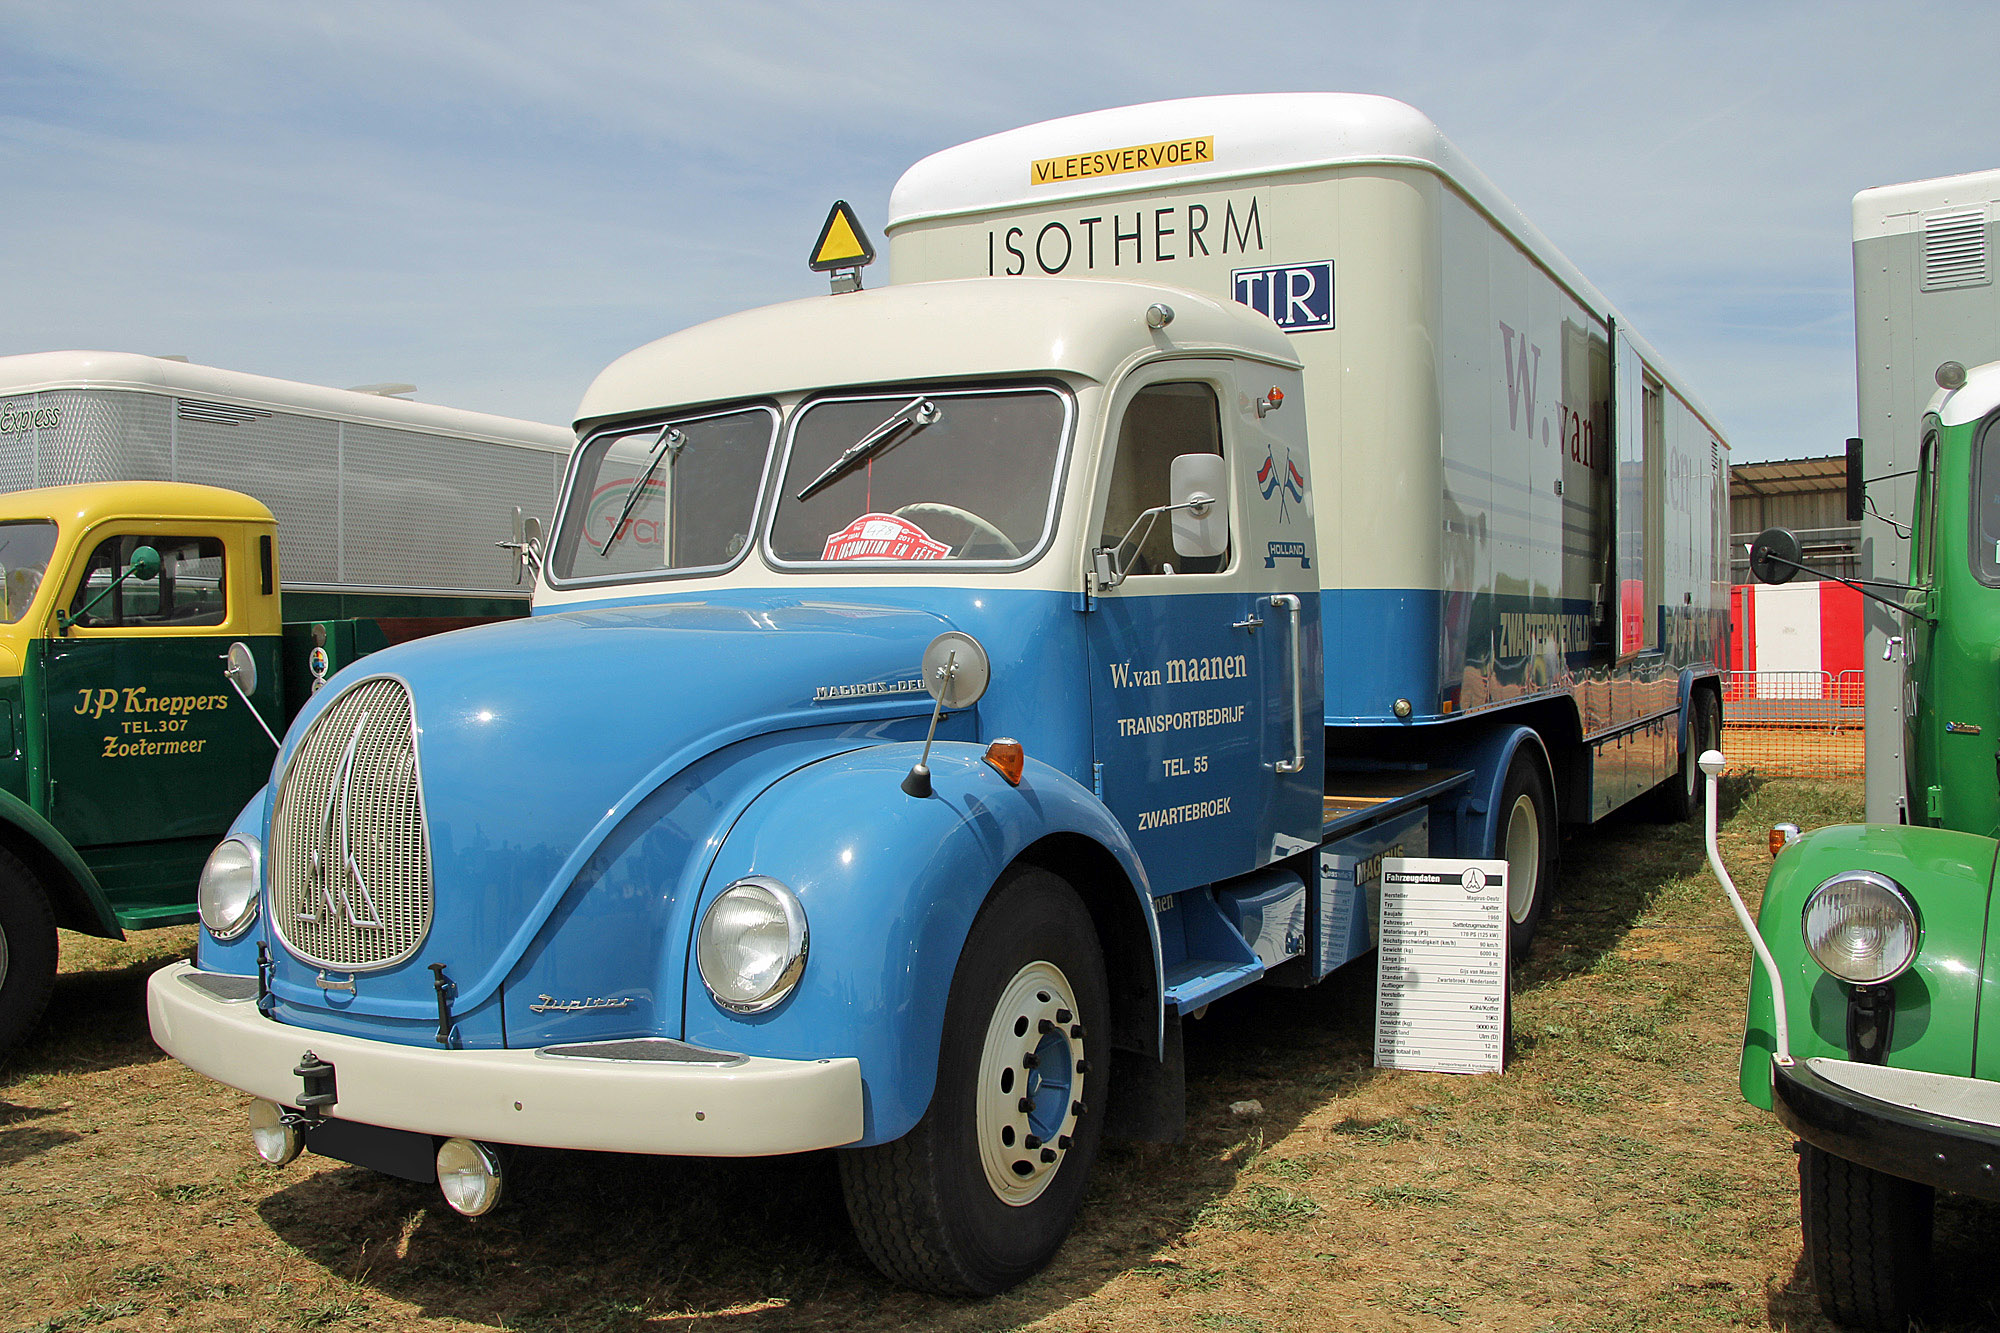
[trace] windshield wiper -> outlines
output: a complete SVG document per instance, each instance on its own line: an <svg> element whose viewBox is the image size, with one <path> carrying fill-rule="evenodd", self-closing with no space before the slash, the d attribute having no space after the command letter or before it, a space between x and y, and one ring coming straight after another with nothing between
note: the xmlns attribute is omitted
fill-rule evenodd
<svg viewBox="0 0 2000 1333"><path fill-rule="evenodd" d="M907 426L909 435L940 420L941 412L934 400L919 395L845 450L829 467L797 493L795 500L804 501L836 480L857 465L886 450L892 442L900 442L898 435Z"/></svg>
<svg viewBox="0 0 2000 1333"><path fill-rule="evenodd" d="M625 523L663 459L676 456L687 443L686 435L676 427L666 427L653 449L646 471L635 482L626 496L613 529L600 551L600 559L608 558L611 550L623 534Z"/></svg>

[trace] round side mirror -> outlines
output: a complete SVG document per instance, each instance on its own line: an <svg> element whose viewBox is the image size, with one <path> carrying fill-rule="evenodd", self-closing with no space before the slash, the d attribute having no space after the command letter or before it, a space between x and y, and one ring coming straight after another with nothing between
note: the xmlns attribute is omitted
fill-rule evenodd
<svg viewBox="0 0 2000 1333"><path fill-rule="evenodd" d="M972 706L982 697L990 681L990 662L982 646L970 635L957 631L946 631L933 639L924 652L920 670L926 689L943 708L954 711Z"/></svg>
<svg viewBox="0 0 2000 1333"><path fill-rule="evenodd" d="M139 545L132 553L128 572L132 576L149 581L158 577L163 562L157 550L149 545Z"/></svg>
<svg viewBox="0 0 2000 1333"><path fill-rule="evenodd" d="M239 641L232 643L224 656L225 664L224 677L246 697L255 693L258 682L258 673L253 655L247 644Z"/></svg>
<svg viewBox="0 0 2000 1333"><path fill-rule="evenodd" d="M1796 576L1802 556L1802 546L1797 536L1786 528L1772 527L1761 532L1751 547L1749 562L1751 573L1759 582L1770 584L1784 584Z"/></svg>

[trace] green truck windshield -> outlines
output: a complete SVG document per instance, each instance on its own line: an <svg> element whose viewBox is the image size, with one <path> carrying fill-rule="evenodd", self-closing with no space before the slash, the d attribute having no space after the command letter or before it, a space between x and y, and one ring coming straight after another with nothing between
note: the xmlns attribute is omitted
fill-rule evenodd
<svg viewBox="0 0 2000 1333"><path fill-rule="evenodd" d="M52 520L0 521L0 623L15 624L26 614L40 585L57 540L58 528Z"/></svg>

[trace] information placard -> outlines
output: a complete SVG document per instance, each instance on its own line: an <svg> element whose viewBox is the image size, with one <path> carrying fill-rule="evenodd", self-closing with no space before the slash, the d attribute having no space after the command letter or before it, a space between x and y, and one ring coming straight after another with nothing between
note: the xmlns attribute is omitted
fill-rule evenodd
<svg viewBox="0 0 2000 1333"><path fill-rule="evenodd" d="M1378 1067L1464 1073L1499 1071L1503 1066L1506 1034L1508 967L1507 862L1434 858L1388 858L1382 868L1375 1063Z"/></svg>

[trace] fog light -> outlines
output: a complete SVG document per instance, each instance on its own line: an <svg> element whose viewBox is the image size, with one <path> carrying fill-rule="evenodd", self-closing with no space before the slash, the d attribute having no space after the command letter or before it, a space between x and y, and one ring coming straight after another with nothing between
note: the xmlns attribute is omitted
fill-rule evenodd
<svg viewBox="0 0 2000 1333"><path fill-rule="evenodd" d="M252 1102L248 1113L254 1148L260 1159L273 1166L283 1166L298 1157L304 1148L304 1137L293 1124L287 1122L285 1109L268 1100L259 1099Z"/></svg>
<svg viewBox="0 0 2000 1333"><path fill-rule="evenodd" d="M502 1173L497 1155L485 1145L462 1138L452 1138L440 1147L436 1159L438 1181L447 1204L464 1216L480 1216L494 1208L500 1200L502 1192Z"/></svg>

